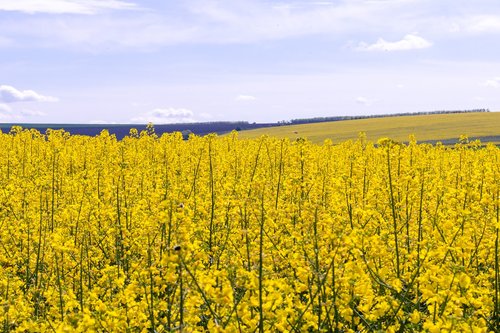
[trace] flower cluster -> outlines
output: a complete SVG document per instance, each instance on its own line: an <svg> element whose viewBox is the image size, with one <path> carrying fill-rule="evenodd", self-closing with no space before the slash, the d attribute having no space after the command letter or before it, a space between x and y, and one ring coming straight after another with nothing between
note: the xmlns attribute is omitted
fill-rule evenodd
<svg viewBox="0 0 500 333"><path fill-rule="evenodd" d="M0 133L0 324L4 332L174 332L293 332L314 331L337 332L408 331L493 332L500 324L499 228L500 150L496 146L465 142L449 147L416 143L400 144L385 138L374 144L361 139L334 145L329 140L318 146L306 140L293 141L268 137L252 140L239 139L236 132L220 138L214 135L184 139L180 133L156 136L153 131L132 134L120 141L105 131L95 137L75 136L63 131L40 132L14 127L10 133Z"/></svg>

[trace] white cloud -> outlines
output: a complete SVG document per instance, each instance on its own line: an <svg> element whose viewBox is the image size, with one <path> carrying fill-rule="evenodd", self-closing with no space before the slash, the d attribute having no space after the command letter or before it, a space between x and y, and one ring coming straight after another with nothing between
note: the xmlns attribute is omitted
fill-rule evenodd
<svg viewBox="0 0 500 333"><path fill-rule="evenodd" d="M202 6L198 1L192 12L196 21L212 23L207 26L208 30L200 30L199 37L209 40L216 38L217 42L232 43L246 43L265 40L277 40L312 35L337 33L343 31L349 30L364 21L369 21L368 13L357 4L340 4L336 6L320 6L306 2L296 3L278 4L270 2L248 1L239 1L237 2L203 2Z"/></svg>
<svg viewBox="0 0 500 333"><path fill-rule="evenodd" d="M362 96L360 96L355 99L356 101L356 103L366 106L369 106L375 101Z"/></svg>
<svg viewBox="0 0 500 333"><path fill-rule="evenodd" d="M155 124L194 122L193 118L194 114L191 110L183 108L168 108L164 109L158 108L151 111L144 113L137 117L131 119L132 122L137 123L146 123L151 122Z"/></svg>
<svg viewBox="0 0 500 333"><path fill-rule="evenodd" d="M473 16L466 19L462 24L466 31L474 33L491 33L500 32L500 16L486 15L480 15L476 16Z"/></svg>
<svg viewBox="0 0 500 333"><path fill-rule="evenodd" d="M21 91L11 86L5 85L0 85L0 101L5 103L24 102L55 102L59 100L55 97L42 95L32 90L25 90Z"/></svg>
<svg viewBox="0 0 500 333"><path fill-rule="evenodd" d="M21 121L23 117L21 115L14 113L12 109L8 104L0 103L0 120L8 122Z"/></svg>
<svg viewBox="0 0 500 333"><path fill-rule="evenodd" d="M14 44L20 44L28 40L31 46L63 48L70 47L95 53L112 51L123 48L137 48L149 50L160 46L187 43L217 44L232 43L251 43L316 35L343 38L346 33L352 36L369 33L381 36L388 34L403 34L407 31L419 31L430 38L435 39L464 32L483 32L500 31L500 17L490 14L492 10L487 4L479 3L473 6L462 3L456 4L450 0L442 0L449 3L447 16L442 15L439 6L428 0L379 0L293 1L246 0L230 1L185 0L178 2L166 2L160 6L153 1L143 2L132 0L0 0L0 10L20 11L25 12L96 14L103 10L140 9L132 15L88 15L52 17L34 15L11 19L7 18L0 21L0 32ZM373 44L361 43L358 48L364 50L403 50L429 47L432 43L418 36L408 35L403 40L392 42L381 39Z"/></svg>
<svg viewBox="0 0 500 333"><path fill-rule="evenodd" d="M143 3L123 0L54 0L43 2L39 0L0 0L0 10L13 10L92 14L107 9L142 9L131 15L88 15L52 17L42 16L26 16L13 20L7 19L0 21L0 30L3 36L10 38L13 44L20 44L26 38L30 38L30 45L46 47L70 47L95 53L112 51L123 48L138 48L148 50L161 46L188 43L216 44L239 43L251 43L316 35L343 38L347 32L350 36L372 33L382 36L386 34L403 34L407 31L417 31L436 40L444 35L456 35L458 31L477 31L500 28L500 18L492 15L476 15L472 12L466 16L461 15L462 6L454 6L449 15L444 17L428 1L416 0L359 0L327 1L287 1L249 0L227 1L184 0L175 5L167 4L159 8L149 1L151 8L145 8ZM370 50L400 50L429 47L431 43L419 36L407 35L402 41L391 42L381 39L374 44L361 43L357 49ZM168 10L174 5L175 10Z"/></svg>
<svg viewBox="0 0 500 333"><path fill-rule="evenodd" d="M14 36L13 40L19 43L19 37L32 37L30 45L46 47L65 47L69 46L94 52L113 50L119 48L144 48L148 50L152 47L185 43L221 44L234 43L253 43L262 41L295 38L312 35L332 35L356 31L362 31L375 24L380 27L380 19L393 9L394 5L386 2L382 5L357 1L345 1L329 5L325 2L294 2L284 7L276 6L276 2L247 0L227 1L186 0L176 7L175 15L155 9L143 10L132 16L81 16L61 17L56 20L42 16L25 17L19 20L8 20L0 21L0 31L7 31L6 37ZM100 3L132 4L120 1L83 1L55 0L58 2L85 5L86 11L91 13L105 6ZM19 1L7 0L0 0L6 6L20 6ZM401 26L396 21L387 26Z"/></svg>
<svg viewBox="0 0 500 333"><path fill-rule="evenodd" d="M252 101L256 100L256 97L251 95L238 95L235 99L235 100L240 101Z"/></svg>
<svg viewBox="0 0 500 333"><path fill-rule="evenodd" d="M330 6L334 5L334 3L329 1L302 1L302 2L280 3L274 4L272 5L272 9L284 13L290 13L291 11L298 10L305 10L310 9L315 7L313 6Z"/></svg>
<svg viewBox="0 0 500 333"><path fill-rule="evenodd" d="M95 14L103 10L114 10L133 9L138 7L133 3L116 0L52 0L48 1L32 0L0 0L0 10L7 11L18 11L32 14L37 13L60 14Z"/></svg>
<svg viewBox="0 0 500 333"><path fill-rule="evenodd" d="M395 42L391 42L387 41L380 37L377 42L373 44L368 44L363 42L358 45L357 50L362 51L402 51L427 48L432 46L432 43L421 37L416 35L408 34L401 40Z"/></svg>
<svg viewBox="0 0 500 333"><path fill-rule="evenodd" d="M8 36L21 36L13 39L12 44L22 45L23 40L29 39L32 47L75 49L95 53L107 52L124 49L131 49L149 50L154 47L200 41L207 42L200 36L203 29L192 25L185 25L181 23L176 23L157 15L138 15L133 17L83 16L69 17L61 17L56 20L43 16L14 21L0 21L0 31L6 31Z"/></svg>
<svg viewBox="0 0 500 333"><path fill-rule="evenodd" d="M0 119L7 121L21 121L27 118L29 118L35 116L46 116L46 113L36 110L30 110L26 109L18 111L14 111L11 107L10 105L4 103L0 103Z"/></svg>
<svg viewBox="0 0 500 333"><path fill-rule="evenodd" d="M495 77L497 78L490 79L483 82L483 86L494 88L499 88L500 86L500 77Z"/></svg>

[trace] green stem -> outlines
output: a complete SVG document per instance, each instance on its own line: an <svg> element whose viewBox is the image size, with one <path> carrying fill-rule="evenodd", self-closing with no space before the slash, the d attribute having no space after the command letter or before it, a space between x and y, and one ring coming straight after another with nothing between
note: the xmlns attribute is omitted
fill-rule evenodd
<svg viewBox="0 0 500 333"><path fill-rule="evenodd" d="M259 240L259 332L262 333L264 332L264 324L263 303L263 246L264 224L265 215L264 206L264 196L262 193L261 202L261 218Z"/></svg>
<svg viewBox="0 0 500 333"><path fill-rule="evenodd" d="M398 235L397 216L394 197L391 171L390 150L390 146L387 149L387 159L388 173L389 181L390 197L390 201L392 213L393 220L394 238L395 242L396 260L396 272L398 279L400 276L400 265L399 250Z"/></svg>

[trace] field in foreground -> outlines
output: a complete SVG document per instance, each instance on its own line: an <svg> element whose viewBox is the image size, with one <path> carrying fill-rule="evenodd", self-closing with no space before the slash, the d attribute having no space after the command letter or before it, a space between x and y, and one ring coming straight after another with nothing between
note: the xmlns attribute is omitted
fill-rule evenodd
<svg viewBox="0 0 500 333"><path fill-rule="evenodd" d="M256 140L241 140L237 135L196 137L184 142L180 134L130 137L120 141L104 133L97 137L70 136L57 130L46 135L15 129L9 134L0 134L0 317L3 331L31 332L40 331L168 332L172 331L283 332L326 331L349 332L406 332L419 331L492 332L499 323L499 169L500 149L492 145L482 148L464 143L453 148L417 144L399 145L382 139L377 147L365 141L317 145L301 140L295 142L264 137Z"/></svg>
<svg viewBox="0 0 500 333"><path fill-rule="evenodd" d="M414 134L419 141L442 141L446 143L456 142L461 135L466 135L470 137L480 138L482 142L500 143L500 112L488 112L484 113L466 113L425 115L377 118L306 124L274 127L251 130L241 132L240 137L245 138L257 138L264 134L281 138L286 137L293 139L303 137L315 143L322 143L325 139L329 139L336 143L348 140L355 140L360 132L365 132L369 140L376 140L382 137L388 137L394 140L403 142L408 140L409 135Z"/></svg>

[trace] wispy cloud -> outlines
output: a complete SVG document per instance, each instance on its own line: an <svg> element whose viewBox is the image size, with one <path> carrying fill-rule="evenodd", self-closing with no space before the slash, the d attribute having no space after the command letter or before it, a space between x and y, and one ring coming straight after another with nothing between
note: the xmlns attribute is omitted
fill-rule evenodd
<svg viewBox="0 0 500 333"><path fill-rule="evenodd" d="M117 0L53 0L44 2L35 0L0 0L0 10L20 11L30 13L88 14L67 16L62 15L55 20L50 16L26 15L20 19L0 21L0 29L3 37L17 44L29 38L30 45L55 48L71 47L95 52L127 48L149 49L167 45L191 43L206 44L245 44L310 36L327 36L332 39L341 38L346 34L358 35L375 34L380 36L386 33L404 34L403 29L410 29L431 37L438 35L455 34L462 31L477 32L500 31L500 17L473 13L463 16L458 10L444 18L440 15L422 16L423 11L433 13L426 7L433 7L418 0L281 1L248 0L228 1L186 0L174 5L166 5L159 8L145 8L131 1ZM358 50L405 50L430 47L432 43L421 37L409 34L399 41L388 41L381 38L374 44L362 43L358 45ZM108 15L94 15L106 10L121 10L142 9L131 15L124 15L119 12ZM175 6L175 11L165 11L170 6Z"/></svg>
<svg viewBox="0 0 500 333"><path fill-rule="evenodd" d="M42 95L32 90L19 90L11 86L7 85L0 85L0 102L8 103L23 102L57 102L58 98L55 97Z"/></svg>
<svg viewBox="0 0 500 333"><path fill-rule="evenodd" d="M363 105L366 106L371 106L373 102L375 102L376 101L362 96L357 96L355 100L357 104Z"/></svg>
<svg viewBox="0 0 500 333"><path fill-rule="evenodd" d="M496 78L485 80L482 85L486 87L496 88L500 88L500 77L496 77Z"/></svg>
<svg viewBox="0 0 500 333"><path fill-rule="evenodd" d="M136 4L128 2L116 0L52 0L48 1L30 0L0 0L0 10L7 11L17 11L32 14L36 13L59 14L95 14L103 10L120 10L137 8Z"/></svg>
<svg viewBox="0 0 500 333"><path fill-rule="evenodd" d="M11 105L6 103L2 103L2 99L0 97L0 119L7 121L21 121L25 119L29 119L33 117L37 117L46 116L47 114L43 112L36 110L30 109L26 109L14 110ZM1 90L1 85L0 88Z"/></svg>
<svg viewBox="0 0 500 333"><path fill-rule="evenodd" d="M256 97L251 95L239 95L234 99L237 101L252 101L256 100Z"/></svg>
<svg viewBox="0 0 500 333"><path fill-rule="evenodd" d="M194 42L202 40L200 33L201 28L176 22L171 22L157 15L138 15L133 17L120 17L92 16L62 17L56 20L45 17L36 17L15 21L0 21L0 31L5 31L8 36L15 40L14 44L22 45L23 41L29 40L32 47L54 48L71 49L93 53L99 53L127 49L147 50L166 45L171 45Z"/></svg>
<svg viewBox="0 0 500 333"><path fill-rule="evenodd" d="M29 117L33 115L28 112L23 111L19 112L13 110L10 105L4 103L0 103L0 120L5 121L11 122L14 121L22 121L26 117L30 118Z"/></svg>
<svg viewBox="0 0 500 333"><path fill-rule="evenodd" d="M155 124L194 122L193 118L194 114L191 110L183 108L169 108L161 109L163 108L158 108L151 111L142 114L137 117L131 119L132 122L137 123L146 123L151 122Z"/></svg>
<svg viewBox="0 0 500 333"><path fill-rule="evenodd" d="M368 44L364 42L360 43L356 49L360 51L405 51L419 49L423 49L431 47L432 43L425 39L421 37L416 35L408 34L402 39L398 41L393 42L387 41L383 38L379 38L377 42L372 44Z"/></svg>
<svg viewBox="0 0 500 333"><path fill-rule="evenodd" d="M500 32L500 16L488 15L477 15L466 18L462 20L461 25L465 31L473 33L496 33Z"/></svg>
<svg viewBox="0 0 500 333"><path fill-rule="evenodd" d="M175 17L168 12L151 9L139 11L136 15L115 15L108 17L91 15L73 16L60 16L57 20L43 16L27 16L19 20L6 20L0 23L0 31L5 31L4 35L17 41L29 38L33 46L64 47L71 46L81 49L94 51L124 48L144 48L186 43L220 44L239 43L247 44L264 41L297 38L313 35L338 35L345 32L362 31L374 24L380 25L380 20L374 18L386 16L393 6L392 2L386 2L382 5L372 1L313 2L301 1L279 6L276 2L245 0L231 2L216 1L187 0L178 6ZM72 13L93 14L105 9L123 9L138 8L133 3L124 1L98 0L52 0L49 5L33 0L0 0L0 9L37 12Z"/></svg>

